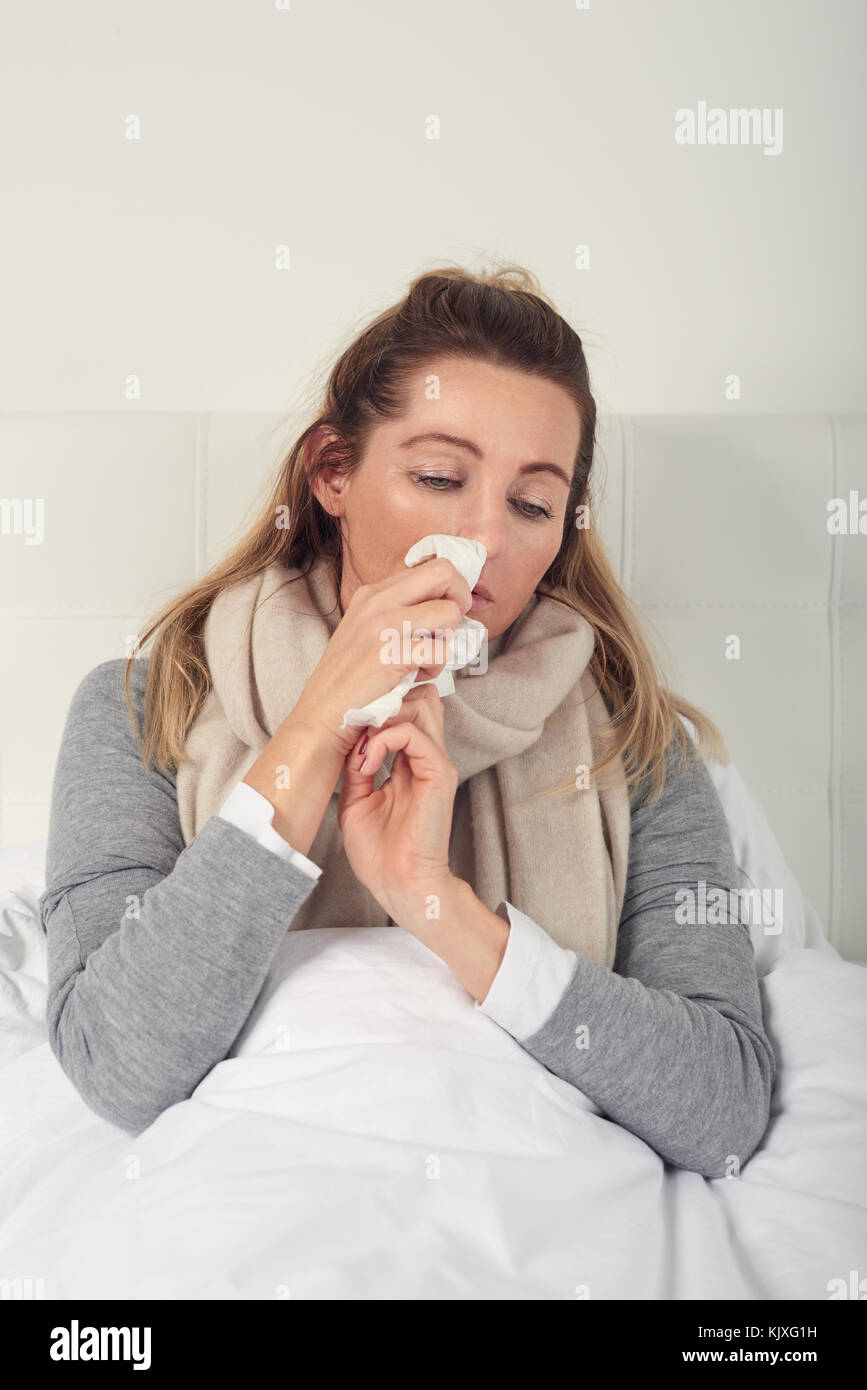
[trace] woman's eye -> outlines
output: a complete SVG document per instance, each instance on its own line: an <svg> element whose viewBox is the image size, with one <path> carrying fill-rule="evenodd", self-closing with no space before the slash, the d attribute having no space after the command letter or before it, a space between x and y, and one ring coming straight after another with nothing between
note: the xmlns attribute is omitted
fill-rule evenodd
<svg viewBox="0 0 867 1390"><path fill-rule="evenodd" d="M523 502L515 498L515 505L521 515L529 519L535 519L542 518L551 519L553 514L549 509L541 505ZM432 486L440 483L450 485L460 486L460 480L440 475L425 475L417 474L413 477L417 483L431 486L431 490L443 492L447 488Z"/></svg>
<svg viewBox="0 0 867 1390"><path fill-rule="evenodd" d="M417 481L429 484L436 483L457 483L458 480L432 475L417 475ZM443 489L434 489L438 491Z"/></svg>
<svg viewBox="0 0 867 1390"><path fill-rule="evenodd" d="M550 510L538 504L520 503L521 507L530 510L525 510L525 514L531 519L539 517L552 518L553 514Z"/></svg>

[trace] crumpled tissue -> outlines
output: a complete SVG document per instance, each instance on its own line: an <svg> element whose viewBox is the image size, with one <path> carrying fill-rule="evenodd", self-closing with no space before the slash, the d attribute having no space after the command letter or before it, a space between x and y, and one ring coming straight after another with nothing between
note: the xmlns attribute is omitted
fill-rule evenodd
<svg viewBox="0 0 867 1390"><path fill-rule="evenodd" d="M483 623L463 615L454 633L446 641L447 664L437 676L423 681L417 680L419 667L411 671L390 691L360 708L346 709L341 727L381 727L385 721L399 712L405 695L413 686L432 683L442 697L453 693L455 688L452 672L474 661L480 652L487 630ZM487 557L486 547L479 541L435 532L423 538L406 552L404 563L411 568L431 556L449 558L472 589L476 584Z"/></svg>

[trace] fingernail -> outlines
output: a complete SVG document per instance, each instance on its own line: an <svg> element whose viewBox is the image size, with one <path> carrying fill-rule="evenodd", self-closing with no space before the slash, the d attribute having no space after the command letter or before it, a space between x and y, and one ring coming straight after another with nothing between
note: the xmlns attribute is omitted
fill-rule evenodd
<svg viewBox="0 0 867 1390"><path fill-rule="evenodd" d="M362 742L359 747L359 753L363 753L366 746L369 740L369 734L365 734L364 738Z"/></svg>
<svg viewBox="0 0 867 1390"><path fill-rule="evenodd" d="M367 760L366 756L362 761L359 768L359 771L363 770L366 764Z"/></svg>

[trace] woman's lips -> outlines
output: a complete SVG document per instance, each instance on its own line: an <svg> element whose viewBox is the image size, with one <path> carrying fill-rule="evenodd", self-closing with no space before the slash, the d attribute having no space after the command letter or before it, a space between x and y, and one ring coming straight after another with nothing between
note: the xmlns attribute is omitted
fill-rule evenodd
<svg viewBox="0 0 867 1390"><path fill-rule="evenodd" d="M472 606L471 611L484 606L493 601L490 593L485 586L478 584L472 591Z"/></svg>

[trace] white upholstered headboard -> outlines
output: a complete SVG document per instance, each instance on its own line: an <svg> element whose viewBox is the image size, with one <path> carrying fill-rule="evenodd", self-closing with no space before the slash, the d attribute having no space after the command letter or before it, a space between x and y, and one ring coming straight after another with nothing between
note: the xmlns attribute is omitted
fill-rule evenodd
<svg viewBox="0 0 867 1390"><path fill-rule="evenodd" d="M599 522L621 581L666 645L654 644L676 689L713 715L726 737L733 760L763 808L799 881L839 951L851 959L867 960L867 738L862 701L867 679L867 415L602 416L599 428ZM261 414L137 413L134 409L111 413L0 413L0 613L4 676L0 686L0 829L4 845L45 839L54 761L69 700L82 675L102 660L122 655L154 607L214 561L263 496L264 481L298 428L281 417ZM829 502L841 498L855 531L830 533ZM858 502L864 501L864 535L857 532Z"/></svg>

